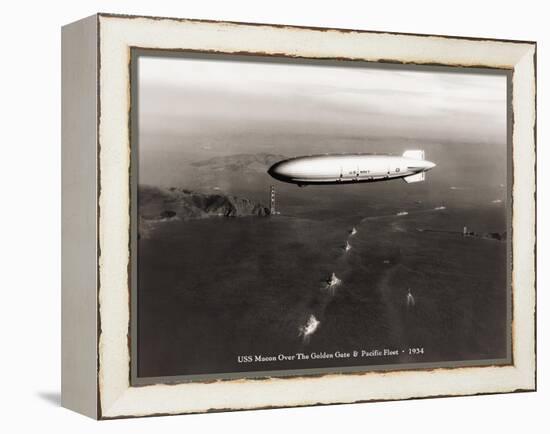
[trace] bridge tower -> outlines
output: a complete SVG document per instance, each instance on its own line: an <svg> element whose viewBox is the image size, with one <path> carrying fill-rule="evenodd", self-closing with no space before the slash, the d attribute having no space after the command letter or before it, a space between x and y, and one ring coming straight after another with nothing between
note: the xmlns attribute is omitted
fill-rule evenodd
<svg viewBox="0 0 550 434"><path fill-rule="evenodd" d="M270 188L270 213L271 215L275 215L276 214L275 199L275 189L273 185L271 185Z"/></svg>

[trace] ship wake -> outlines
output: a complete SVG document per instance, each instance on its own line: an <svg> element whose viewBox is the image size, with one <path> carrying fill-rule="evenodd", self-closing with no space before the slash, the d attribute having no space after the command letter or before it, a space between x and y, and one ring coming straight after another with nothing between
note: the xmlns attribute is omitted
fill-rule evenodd
<svg viewBox="0 0 550 434"><path fill-rule="evenodd" d="M311 337L315 332L319 328L320 322L312 313L305 324L299 327L299 335L302 339L304 343L308 343Z"/></svg>

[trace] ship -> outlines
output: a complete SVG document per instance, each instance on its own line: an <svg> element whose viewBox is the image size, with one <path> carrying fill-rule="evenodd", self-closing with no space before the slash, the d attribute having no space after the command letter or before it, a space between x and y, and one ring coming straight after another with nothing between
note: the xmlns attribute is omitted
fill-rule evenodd
<svg viewBox="0 0 550 434"><path fill-rule="evenodd" d="M334 272L333 272L331 276L326 282L328 287L331 288L340 284L341 283L341 279L340 279L336 276Z"/></svg>

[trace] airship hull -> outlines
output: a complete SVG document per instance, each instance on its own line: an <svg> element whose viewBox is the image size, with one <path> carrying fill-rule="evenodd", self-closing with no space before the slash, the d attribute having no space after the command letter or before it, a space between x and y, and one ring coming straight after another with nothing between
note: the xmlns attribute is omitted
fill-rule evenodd
<svg viewBox="0 0 550 434"><path fill-rule="evenodd" d="M326 154L297 157L281 161L271 166L268 172L274 178L284 182L296 184L300 186L311 185L340 184L361 183L387 181L394 179L403 179L408 182L417 182L425 180L424 173L436 165L424 159L424 151L407 151L401 156L369 154Z"/></svg>

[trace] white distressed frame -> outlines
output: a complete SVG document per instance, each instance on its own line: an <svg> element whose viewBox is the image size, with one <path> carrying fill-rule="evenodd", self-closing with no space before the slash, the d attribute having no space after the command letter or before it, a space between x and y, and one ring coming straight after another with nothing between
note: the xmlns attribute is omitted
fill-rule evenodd
<svg viewBox="0 0 550 434"><path fill-rule="evenodd" d="M98 199L99 259L99 288L98 393L100 418L187 413L226 409L246 409L441 396L508 392L536 389L535 306L535 245L536 241L535 182L535 92L535 44L530 42L501 41L431 36L333 30L261 25L103 15L98 16L99 44L99 195ZM228 53L260 53L312 58L342 58L403 63L491 67L513 69L513 273L513 366L374 372L262 380L247 379L168 385L130 386L130 354L128 340L130 315L128 265L130 260L129 241L130 209L129 169L130 165L129 115L130 99L130 47L208 51Z"/></svg>

